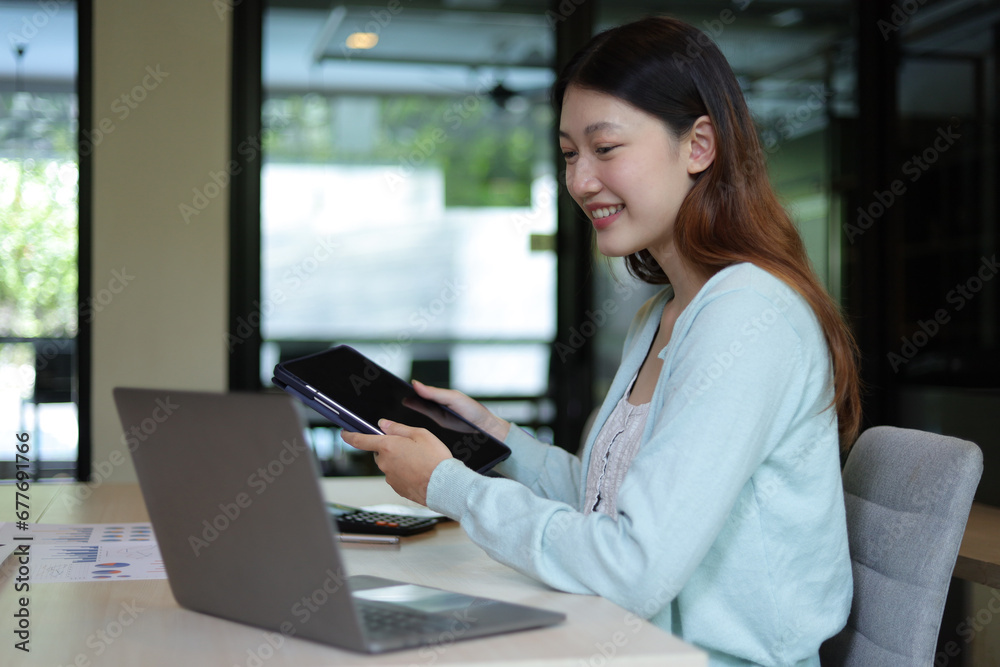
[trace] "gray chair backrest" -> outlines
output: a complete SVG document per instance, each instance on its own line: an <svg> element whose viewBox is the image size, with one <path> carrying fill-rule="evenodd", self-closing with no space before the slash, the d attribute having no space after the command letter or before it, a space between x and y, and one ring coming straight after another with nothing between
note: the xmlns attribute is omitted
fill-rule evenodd
<svg viewBox="0 0 1000 667"><path fill-rule="evenodd" d="M843 471L848 530L854 581L854 598L846 628L821 646L821 664L831 667L932 666L944 604L973 497L983 470L982 451L972 442L921 431L882 426L869 429L860 436L850 453Z"/></svg>

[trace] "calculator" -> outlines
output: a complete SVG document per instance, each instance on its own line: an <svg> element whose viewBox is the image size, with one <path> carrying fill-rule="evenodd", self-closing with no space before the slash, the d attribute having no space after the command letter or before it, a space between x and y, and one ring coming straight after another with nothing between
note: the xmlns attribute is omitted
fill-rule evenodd
<svg viewBox="0 0 1000 667"><path fill-rule="evenodd" d="M430 530L441 520L436 517L430 517L412 516L370 511L341 504L328 502L327 506L330 513L336 520L338 530L343 533L379 534L388 535L409 536Z"/></svg>

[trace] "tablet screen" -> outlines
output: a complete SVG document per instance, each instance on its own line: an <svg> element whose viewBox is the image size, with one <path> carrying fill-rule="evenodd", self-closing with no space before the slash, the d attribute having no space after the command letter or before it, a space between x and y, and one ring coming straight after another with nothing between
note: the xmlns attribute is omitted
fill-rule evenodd
<svg viewBox="0 0 1000 667"><path fill-rule="evenodd" d="M504 444L472 425L437 403L421 398L409 384L378 365L352 348L345 346L338 346L324 352L278 364L284 373L277 373L286 382L293 377L319 394L356 416L369 425L377 427L378 420L384 418L414 427L426 428L437 436L451 451L453 455L472 469L483 470L506 458L510 452Z"/></svg>

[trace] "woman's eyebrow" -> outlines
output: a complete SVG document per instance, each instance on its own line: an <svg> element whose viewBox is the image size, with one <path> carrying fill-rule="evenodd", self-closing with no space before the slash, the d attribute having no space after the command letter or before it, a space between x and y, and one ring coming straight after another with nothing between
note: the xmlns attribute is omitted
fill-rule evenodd
<svg viewBox="0 0 1000 667"><path fill-rule="evenodd" d="M612 129L620 129L622 125L609 121L601 121L590 124L586 127L583 133L588 136L598 131ZM560 129L559 134L564 137L570 138L568 133Z"/></svg>

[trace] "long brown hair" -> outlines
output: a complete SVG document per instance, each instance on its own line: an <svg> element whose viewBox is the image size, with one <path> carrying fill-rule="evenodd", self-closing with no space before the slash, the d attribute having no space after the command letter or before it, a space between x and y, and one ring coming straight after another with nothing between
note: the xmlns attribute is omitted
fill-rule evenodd
<svg viewBox="0 0 1000 667"><path fill-rule="evenodd" d="M554 102L559 115L566 89L571 85L608 94L662 120L675 138L685 136L699 117L709 116L717 136L714 162L696 177L694 185L679 210L674 226L674 246L690 263L709 276L734 263L749 262L773 274L798 292L811 305L823 330L832 359L836 408L841 445L846 450L854 441L861 426L861 408L856 343L838 307L816 277L796 227L779 202L769 182L764 155L751 115L732 69L715 44L700 30L679 20L663 17L650 17L600 33L569 61L554 87ZM651 284L668 284L669 278L648 251L644 250L625 258L630 273Z"/></svg>

